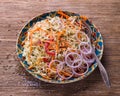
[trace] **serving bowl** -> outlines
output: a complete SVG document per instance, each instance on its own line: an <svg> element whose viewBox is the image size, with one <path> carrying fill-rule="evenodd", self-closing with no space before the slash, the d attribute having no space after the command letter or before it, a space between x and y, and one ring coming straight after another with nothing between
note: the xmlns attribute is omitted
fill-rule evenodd
<svg viewBox="0 0 120 96"><path fill-rule="evenodd" d="M46 79L39 75L34 73L33 70L32 70L28 68L29 66L28 62L25 59L23 55L23 48L24 50L22 43L25 39L26 38L27 30L29 30L29 28L31 28L36 22L46 19L47 16L53 17L58 16L60 16L57 11L51 11L53 12L44 13L40 15L35 17L31 20L23 27L18 36L17 45L16 43L16 48L17 54L21 64L22 64L22 65L26 70L27 71L32 75L40 80L51 83L64 84L73 82L78 81L85 78L86 77L91 73L94 71L97 66L97 64L95 61L89 69L87 73L83 75L78 77L79 78L74 78L72 77L71 79L67 80L52 80L52 79L50 80ZM95 52L99 59L99 61L102 57L103 53L103 40L101 34L97 28L96 28L94 24L87 19L85 22L91 29L92 31L92 40L91 40L93 43L95 47ZM75 13L66 11L62 11L69 16L79 16L79 17L82 15Z"/></svg>

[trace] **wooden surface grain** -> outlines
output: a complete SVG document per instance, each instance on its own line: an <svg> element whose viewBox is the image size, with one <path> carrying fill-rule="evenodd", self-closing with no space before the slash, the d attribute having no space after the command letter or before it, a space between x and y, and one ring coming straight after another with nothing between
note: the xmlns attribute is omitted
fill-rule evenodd
<svg viewBox="0 0 120 96"><path fill-rule="evenodd" d="M0 0L0 96L93 96L91 95L98 96L120 96L120 0ZM102 62L109 74L112 85L111 89L107 89L101 78L98 68L89 76L83 80L74 83L63 85L59 85L46 83L34 78L22 67L17 59L15 51L17 35L26 22L35 16L36 16L45 12L54 11L52 10L57 10L59 9L66 10L78 13L84 15L85 15L90 18L89 19L93 21L93 22L100 30L104 40L104 52L102 60Z"/></svg>

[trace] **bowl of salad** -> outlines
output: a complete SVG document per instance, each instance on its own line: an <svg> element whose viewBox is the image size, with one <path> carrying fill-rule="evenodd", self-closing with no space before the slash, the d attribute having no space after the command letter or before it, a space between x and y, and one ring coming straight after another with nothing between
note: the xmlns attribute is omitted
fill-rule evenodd
<svg viewBox="0 0 120 96"><path fill-rule="evenodd" d="M42 15L37 16L28 22L22 29L18 37L16 48L18 57L20 60L20 62L25 69L32 75L40 80L51 83L64 84L74 82L83 79L93 72L97 66L97 64L94 56L92 52L92 46L96 47L95 48L95 52L99 59L101 59L103 52L103 40L100 32L99 31L92 22L89 21L87 17L76 13L66 11L62 11L60 10L58 11L54 11L46 13L40 14ZM91 33L91 39L90 37L88 33Z"/></svg>

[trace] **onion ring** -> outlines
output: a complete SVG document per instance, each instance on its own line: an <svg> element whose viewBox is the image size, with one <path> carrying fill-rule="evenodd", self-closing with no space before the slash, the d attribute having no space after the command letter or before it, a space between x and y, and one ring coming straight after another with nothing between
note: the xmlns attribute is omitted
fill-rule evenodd
<svg viewBox="0 0 120 96"><path fill-rule="evenodd" d="M78 76L84 75L88 72L89 66L87 62L85 61L84 60L84 64L86 64L86 71L82 73L79 73L75 71L79 71L80 68L80 72L82 68L83 70L83 68L84 67L80 66L76 68L72 68L74 74ZM82 65L82 64L81 63L81 65Z"/></svg>
<svg viewBox="0 0 120 96"><path fill-rule="evenodd" d="M74 60L74 61L70 67L72 68L76 68L80 66L81 66L82 62L82 59L78 59Z"/></svg>
<svg viewBox="0 0 120 96"><path fill-rule="evenodd" d="M67 66L65 62L62 62L57 67L59 67L59 68L57 68L57 73L58 73L58 75L60 78L64 80L64 79L67 80L70 79L71 77L73 77L74 74L73 74L72 68L70 68L69 66ZM64 68L64 67L68 67L69 69L68 70L64 70L68 68ZM71 72L67 72L67 71L71 71ZM69 70L69 69L71 69Z"/></svg>
<svg viewBox="0 0 120 96"><path fill-rule="evenodd" d="M92 53L90 54L83 54L83 59L87 62L88 62L90 66L95 60L94 54Z"/></svg>
<svg viewBox="0 0 120 96"><path fill-rule="evenodd" d="M70 67L71 67L74 61L74 60L78 59L82 59L80 55L81 54L79 54L75 52L71 52L67 54L66 53L65 59L65 63Z"/></svg>
<svg viewBox="0 0 120 96"><path fill-rule="evenodd" d="M80 49L81 53L86 54L90 54L92 52L92 48L90 44L87 42L81 42L79 45L79 51Z"/></svg>
<svg viewBox="0 0 120 96"><path fill-rule="evenodd" d="M57 65L61 63L63 61L56 60L52 60L49 64L49 68L54 71L58 71L57 70ZM57 64L56 65L56 66L51 64L54 64L55 62L59 63ZM52 66L56 67L56 68L52 68Z"/></svg>

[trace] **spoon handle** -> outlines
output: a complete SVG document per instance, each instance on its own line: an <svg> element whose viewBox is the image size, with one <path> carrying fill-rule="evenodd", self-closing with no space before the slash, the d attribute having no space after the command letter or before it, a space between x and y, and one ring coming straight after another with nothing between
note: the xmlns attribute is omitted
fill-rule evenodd
<svg viewBox="0 0 120 96"><path fill-rule="evenodd" d="M95 52L94 53L97 63L98 66L103 80L107 87L110 88L111 86L111 84L107 73L104 67L96 55Z"/></svg>
<svg viewBox="0 0 120 96"><path fill-rule="evenodd" d="M107 73L104 67L96 55L94 45L93 47L91 43L90 43L92 47L93 50L92 50L96 59L97 64L101 74L103 80L107 87L110 88L111 86L111 84ZM88 36L90 39L91 41L91 37L92 31L88 24L86 24L86 23L83 19L82 21L88 28L89 29Z"/></svg>

